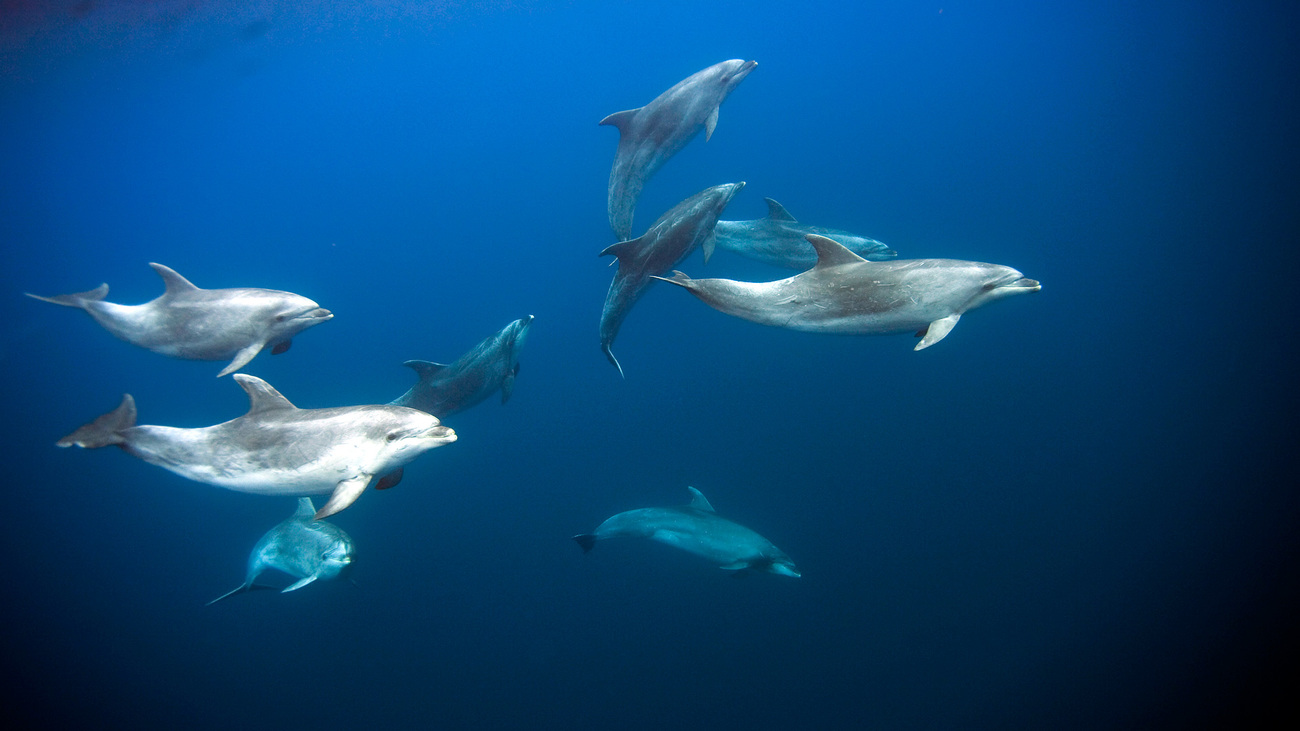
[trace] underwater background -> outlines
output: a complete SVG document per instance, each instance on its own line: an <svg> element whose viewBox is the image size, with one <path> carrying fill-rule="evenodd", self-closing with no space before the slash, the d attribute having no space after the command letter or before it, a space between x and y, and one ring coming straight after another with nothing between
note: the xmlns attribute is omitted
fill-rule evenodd
<svg viewBox="0 0 1300 731"><path fill-rule="evenodd" d="M0 2L0 364L4 405L3 656L7 716L34 727L203 728L1198 728L1261 717L1296 692L1297 549L1295 345L1299 6L1278 2L427 2ZM140 304L163 291L149 261L169 265L201 287L269 287L306 295L336 313L279 357L264 353L247 366L301 408L389 402L415 382L404 359L449 362L515 318L536 315L513 394L446 419L460 440L416 459L396 489L368 493L332 520L358 544L354 581L318 582L294 593L257 592L204 606L241 582L249 549L296 504L194 483L116 451L57 450L54 441L133 394L143 423L203 427L244 414L248 399L219 363L169 359L116 340L83 313L27 299L111 285L110 301ZM699 136L650 180L636 210L636 235L675 203L712 184L747 181L723 218L758 219L772 196L803 222L873 236L909 257L963 258L1014 266L1044 289L969 313L943 342L918 354L910 336L839 337L768 328L726 316L668 285L652 288L629 315L615 346L626 380L600 354L596 325L611 276L605 189L618 135L599 119L644 104L686 76L727 58L757 59L759 66L725 101L711 141ZM686 504L695 485L724 516L757 530L795 559L803 578L726 573L698 558L646 540L608 540L587 556L569 539L623 509ZM720 250L706 266L697 252L679 267L691 275L767 281L791 275Z"/></svg>

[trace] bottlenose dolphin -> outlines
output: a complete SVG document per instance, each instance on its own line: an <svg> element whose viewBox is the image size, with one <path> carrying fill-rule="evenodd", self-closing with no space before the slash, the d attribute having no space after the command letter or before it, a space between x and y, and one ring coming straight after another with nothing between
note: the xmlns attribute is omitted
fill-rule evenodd
<svg viewBox="0 0 1300 731"><path fill-rule="evenodd" d="M718 516L707 499L695 487L687 487L693 498L689 506L639 509L619 513L602 522L593 533L573 536L585 553L592 549L596 541L618 536L627 536L647 538L705 557L727 570L751 569L799 578L800 573L791 559L767 539L748 528Z"/></svg>
<svg viewBox="0 0 1300 731"><path fill-rule="evenodd" d="M134 399L127 393L118 407L56 442L61 448L75 445L92 449L115 444L132 455L189 479L237 491L264 495L303 496L331 494L329 501L314 515L319 520L350 506L377 475L377 490L395 486L402 478L402 467L427 450L455 441L457 435L433 416L419 410L389 405L374 405L299 410L265 381L243 373L233 376L250 398L250 409L244 416L213 426L195 428L137 425Z"/></svg>
<svg viewBox="0 0 1300 731"><path fill-rule="evenodd" d="M450 365L420 360L408 360L402 364L415 370L419 379L417 383L391 404L415 408L442 418L468 408L482 401L497 390L501 391L503 405L510 398L519 368L518 359L534 318L530 315L510 323L497 333L485 339Z"/></svg>
<svg viewBox="0 0 1300 731"><path fill-rule="evenodd" d="M618 259L618 269L607 293L600 321L601 348L611 363L623 374L622 368L610 349L623 321L636 301L652 283L651 275L664 274L683 260L699 245L711 246L713 228L722 210L745 182L715 186L704 190L679 203L659 218L642 237L610 245L601 252L600 256L613 255Z"/></svg>
<svg viewBox="0 0 1300 731"><path fill-rule="evenodd" d="M254 288L200 289L173 270L161 264L149 263L165 282L165 293L143 305L122 305L103 301L109 290L107 283L87 292L50 297L28 294L33 298L65 306L81 308L112 334L125 341L165 355L195 360L216 360L233 359L217 376L224 376L243 367L269 344L274 355L288 351L293 336L334 316L310 299L284 291Z"/></svg>
<svg viewBox="0 0 1300 731"><path fill-rule="evenodd" d="M686 289L714 309L762 324L812 332L855 334L884 334L913 331L922 339L913 349L921 350L942 340L966 311L1014 294L1039 291L1042 285L1010 267L976 262L944 259L925 259L869 262L829 238L810 234L807 238L817 251L818 261L814 268L793 277L771 282L752 283L723 279L692 279L675 270L672 278L657 277Z"/></svg>
<svg viewBox="0 0 1300 731"><path fill-rule="evenodd" d="M209 602L209 606L236 594L258 589L268 589L273 587L254 583L266 569L276 569L296 578L296 582L282 589L282 593L293 591L320 579L328 580L338 577L351 567L355 549L349 534L327 522L314 520L313 516L316 510L310 498L301 497L294 515L269 530L257 543L249 556L245 580L242 585Z"/></svg>
<svg viewBox="0 0 1300 731"><path fill-rule="evenodd" d="M715 228L716 246L773 266L803 270L812 267L816 262L816 251L804 238L810 233L832 238L863 258L876 261L882 261L897 258L897 252L881 242L844 231L799 223L781 204L771 198L765 198L770 214L762 219L736 221L719 220Z"/></svg>
<svg viewBox="0 0 1300 731"><path fill-rule="evenodd" d="M716 127L720 104L757 65L756 61L733 59L710 66L681 81L643 107L614 113L603 119L599 124L617 127L620 132L620 141L611 170L608 187L608 216L611 227L621 241L631 238L633 213L644 184L669 159L693 139L703 127L708 141Z"/></svg>

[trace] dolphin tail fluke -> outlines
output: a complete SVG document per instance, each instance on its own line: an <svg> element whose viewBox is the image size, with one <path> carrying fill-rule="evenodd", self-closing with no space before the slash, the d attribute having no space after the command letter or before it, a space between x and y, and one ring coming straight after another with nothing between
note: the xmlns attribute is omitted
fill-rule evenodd
<svg viewBox="0 0 1300 731"><path fill-rule="evenodd" d="M210 606L232 596L239 594L257 590L275 589L276 587L260 584L252 583L254 584L243 584L228 592L206 603L206 606Z"/></svg>
<svg viewBox="0 0 1300 731"><path fill-rule="evenodd" d="M610 363L616 367L621 377L625 379L625 375L621 366L615 356L613 355L612 350L609 344L602 344L602 349Z"/></svg>
<svg viewBox="0 0 1300 731"><path fill-rule="evenodd" d="M671 283L689 290L693 281L689 276L678 270L674 270L671 277L663 277L655 275L651 275L653 279Z"/></svg>
<svg viewBox="0 0 1300 731"><path fill-rule="evenodd" d="M591 534L580 534L573 536L573 540L582 548L584 554L589 553L595 545L597 539L595 535Z"/></svg>
<svg viewBox="0 0 1300 731"><path fill-rule="evenodd" d="M121 403L116 409L97 418L93 421L82 426L56 443L60 447L69 447L74 445L89 449L98 448L111 445L120 445L125 443L125 439L120 432L135 425L137 413L133 397L129 394L125 394Z"/></svg>
<svg viewBox="0 0 1300 731"><path fill-rule="evenodd" d="M27 296L43 301L65 306L80 308L84 308L87 303L105 299L109 291L108 285L104 283L98 287L85 292L49 297L45 297L29 293Z"/></svg>

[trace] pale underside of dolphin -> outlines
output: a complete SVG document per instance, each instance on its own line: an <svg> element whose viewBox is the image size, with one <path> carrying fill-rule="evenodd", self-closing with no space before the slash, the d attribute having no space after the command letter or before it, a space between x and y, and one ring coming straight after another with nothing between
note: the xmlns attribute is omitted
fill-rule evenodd
<svg viewBox="0 0 1300 731"><path fill-rule="evenodd" d="M718 516L709 501L695 487L688 487L693 499L688 506L638 509L616 514L603 522L591 534L580 534L573 537L585 553L591 551L597 541L620 536L647 538L705 558L727 570L749 569L796 577L801 575L790 557L761 535L746 527Z"/></svg>
<svg viewBox="0 0 1300 731"><path fill-rule="evenodd" d="M1040 291L1041 285L1011 267L960 260L927 259L869 262L829 238L810 234L807 238L817 251L818 261L812 269L784 280L754 283L722 279L693 279L678 271L663 280L681 286L716 310L762 324L812 332L848 334L885 334L915 331L921 339L914 349L921 350L941 341L953 328L963 314L984 304L1017 294Z"/></svg>
<svg viewBox="0 0 1300 731"><path fill-rule="evenodd" d="M197 482L253 494L301 497L330 494L329 500L314 516L324 518L350 506L377 477L376 489L391 487L401 481L403 466L430 449L455 441L457 435L431 414L405 407L386 405L299 409L262 379L238 373L234 377L250 398L249 412L235 419L209 427L191 428L137 425L134 399L127 393L118 408L83 426L58 442L58 446L93 448L115 445L134 456Z"/></svg>
<svg viewBox="0 0 1300 731"><path fill-rule="evenodd" d="M765 198L769 211L768 217L751 220L719 220L715 228L715 246L773 266L792 269L805 270L815 265L817 258L816 251L806 238L810 233L831 238L863 258L874 261L884 261L897 258L897 252L880 241L840 230L799 223L786 208L772 198Z"/></svg>
<svg viewBox="0 0 1300 731"><path fill-rule="evenodd" d="M534 317L530 315L512 322L496 333L485 339L450 365L420 360L409 360L402 364L415 370L419 381L391 404L419 409L440 418L465 410L481 402L497 390L501 391L501 403L506 403L512 394L519 367L519 356L531 327Z"/></svg>
<svg viewBox="0 0 1300 731"><path fill-rule="evenodd" d="M684 147L703 129L708 141L716 128L720 104L758 64L754 61L731 59L706 68L679 82L643 107L617 112L606 117L599 124L619 128L620 140L609 178L607 207L611 228L621 241L631 238L633 213L645 183L670 158Z"/></svg>
<svg viewBox="0 0 1300 731"><path fill-rule="evenodd" d="M165 283L165 292L156 299L142 305L122 305L104 301L109 289L107 283L87 292L51 297L27 295L39 300L82 309L113 335L127 342L168 356L200 360L232 360L217 376L222 376L241 369L268 345L274 355L287 351L297 333L331 319L333 315L310 299L284 291L253 288L201 289L165 265L150 263Z"/></svg>
<svg viewBox="0 0 1300 731"><path fill-rule="evenodd" d="M746 183L741 182L715 186L704 190L679 203L659 218L642 237L609 246L599 254L617 257L618 268L612 281L603 306L600 323L601 348L610 362L623 374L622 368L611 349L622 323L635 303L653 283L654 275L665 274L700 246L710 246L714 227L723 209Z"/></svg>
<svg viewBox="0 0 1300 731"><path fill-rule="evenodd" d="M250 554L244 584L207 603L211 605L236 594L259 589L276 588L255 582L259 576L269 569L279 570L297 580L279 591L284 593L296 590L318 580L329 580L337 577L350 568L354 557L354 543L347 533L330 523L313 519L316 510L310 498L302 497L293 515L264 534Z"/></svg>

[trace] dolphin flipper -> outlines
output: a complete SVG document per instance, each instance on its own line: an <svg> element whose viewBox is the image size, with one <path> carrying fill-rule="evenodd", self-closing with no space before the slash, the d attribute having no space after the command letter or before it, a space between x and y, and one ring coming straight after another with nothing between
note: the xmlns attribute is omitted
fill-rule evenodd
<svg viewBox="0 0 1300 731"><path fill-rule="evenodd" d="M960 314L954 314L931 322L927 328L924 335L919 343L915 346L914 350L918 351L926 348L938 342L948 335L957 323L961 316Z"/></svg>
<svg viewBox="0 0 1300 731"><path fill-rule="evenodd" d="M257 342L249 345L237 352L233 360L222 371L217 374L217 377L221 377L231 373L237 371L249 363L264 347L264 343Z"/></svg>
<svg viewBox="0 0 1300 731"><path fill-rule="evenodd" d="M311 575L296 582L281 590L281 593L287 593L303 587L317 580L317 575Z"/></svg>
<svg viewBox="0 0 1300 731"><path fill-rule="evenodd" d="M330 516L350 506L361 494L374 476L364 473L355 477L339 482L327 503L315 513L314 520L320 520Z"/></svg>

